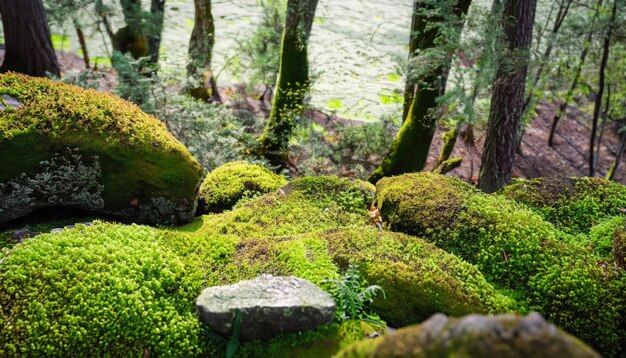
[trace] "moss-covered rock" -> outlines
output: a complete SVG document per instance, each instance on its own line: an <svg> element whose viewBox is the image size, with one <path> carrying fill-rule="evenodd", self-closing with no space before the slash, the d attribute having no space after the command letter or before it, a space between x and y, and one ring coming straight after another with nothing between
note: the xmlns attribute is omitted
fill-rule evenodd
<svg viewBox="0 0 626 358"><path fill-rule="evenodd" d="M559 228L565 231L576 232L586 232L593 226L598 224L609 216L619 215L618 209L626 207L626 186L599 178L582 177L584 178L540 178L521 181L503 188L500 192L505 197L527 205L539 213L547 220L553 223Z"/></svg>
<svg viewBox="0 0 626 358"><path fill-rule="evenodd" d="M600 355L577 339L549 324L537 314L531 314L525 317L519 317L512 315L503 315L491 317L472 315L457 319L451 319L443 315L437 314L422 324L401 329L389 336L355 343L339 353L334 357L351 358L395 357L403 358L484 357L520 358L525 357L578 357L599 358Z"/></svg>
<svg viewBox="0 0 626 358"><path fill-rule="evenodd" d="M219 212L230 209L241 199L245 197L254 197L274 191L282 187L287 184L287 180L282 176L276 174L261 166L243 162L230 162L219 167L207 174L200 188L200 203L201 209L205 212Z"/></svg>
<svg viewBox="0 0 626 358"><path fill-rule="evenodd" d="M493 286L488 283L476 267L418 238L388 231L381 232L371 228L353 229L336 231L321 235L328 243L328 249L334 263L342 269L346 269L349 263L354 263L362 267L364 277L370 282L381 286L385 293L385 299L379 294L371 306L390 326L399 327L420 322L435 313L440 312L456 316L472 313L497 313L515 310L516 303L511 299L497 292Z"/></svg>
<svg viewBox="0 0 626 358"><path fill-rule="evenodd" d="M496 195L488 195L478 192L456 179L432 174L420 173L388 178L380 181L377 186L377 200L385 221L390 228L419 236L454 254L476 265L488 280L501 286L517 290L533 309L537 310L553 323L586 341L604 354L611 356L617 354L625 337L622 322L626 308L626 297L622 294L626 278L622 270L609 268L586 248L565 243L573 238L563 233L525 206ZM423 213L429 213L425 219Z"/></svg>
<svg viewBox="0 0 626 358"><path fill-rule="evenodd" d="M20 102L17 108L7 107L0 111L0 224L30 213L38 208L64 206L113 215L136 222L157 223L176 223L189 221L195 215L196 191L202 169L185 147L170 134L159 120L142 112L138 107L112 95L44 79L11 73L0 75L0 94Z"/></svg>

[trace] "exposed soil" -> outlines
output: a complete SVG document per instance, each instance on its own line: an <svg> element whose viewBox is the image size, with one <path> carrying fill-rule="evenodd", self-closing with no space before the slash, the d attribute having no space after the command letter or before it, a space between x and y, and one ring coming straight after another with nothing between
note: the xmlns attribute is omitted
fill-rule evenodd
<svg viewBox="0 0 626 358"><path fill-rule="evenodd" d="M513 176L522 178L587 176L589 171L588 158L589 154L590 120L583 112L574 107L569 108L566 116L560 120L555 137L554 144L552 148L547 145L551 122L559 104L542 102L537 110L538 116L533 121L531 127L526 129L520 149L517 154ZM476 141L474 150L459 138L451 156L464 158L460 167L449 173L468 181L478 174L484 141L484 137L481 131L476 130L474 134ZM605 177L608 170L614 161L619 142L618 127L614 125L605 128L600 149L600 155L598 168L596 176ZM442 143L441 135L445 130L439 127L431 148L427 168L432 169L436 159L439 155ZM619 168L615 175L615 180L626 185L626 176L624 172L626 161L623 157Z"/></svg>

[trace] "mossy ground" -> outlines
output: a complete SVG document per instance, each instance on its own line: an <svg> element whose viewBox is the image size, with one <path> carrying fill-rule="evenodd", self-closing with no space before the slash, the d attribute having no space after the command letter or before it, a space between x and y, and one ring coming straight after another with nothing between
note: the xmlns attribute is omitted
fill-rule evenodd
<svg viewBox="0 0 626 358"><path fill-rule="evenodd" d="M368 283L381 285L387 298L378 297L370 307L389 323L398 326L416 323L439 311L452 315L538 310L550 321L583 339L610 357L618 353L623 340L624 292L626 286L622 269L604 265L598 256L581 246L568 244L564 238L571 238L525 206L494 195L485 195L457 180L431 174L413 174L380 181L377 199L388 228L406 230L410 235L388 231L380 232L368 226L366 206L372 199L373 187L368 183L334 177L307 177L294 180L280 192L275 191L236 206L232 211L201 216L186 226L155 228L104 223L32 238L4 253L0 271L0 355L114 355L122 350L132 355L149 354L183 356L212 356L224 354L226 342L196 320L194 301L204 287L234 283L263 273L300 276L328 289L330 279L339 278L350 263L357 264ZM364 328L355 322L335 323L304 334L285 336L267 342L243 343L238 354L247 356L331 355L352 341L363 339Z"/></svg>
<svg viewBox="0 0 626 358"><path fill-rule="evenodd" d="M511 300L496 293L494 287L486 282L476 268L416 238L400 234L375 231L367 226L366 202L370 200L373 187L366 183L333 177L295 179L286 189L286 194L274 192L250 201L222 214L205 215L182 227L160 229L100 222L55 234L45 234L13 247L1 265L0 290L2 354L43 354L51 356L93 354L105 355L123 351L129 354L142 354L145 349L152 354L182 356L212 356L224 354L225 341L201 325L195 315L194 300L204 287L231 283L256 277L260 273L300 276L324 287L330 285L326 280L339 277L350 257L363 266L366 277L374 284L381 284L387 292L388 300L378 300L373 307L385 317L398 323L419 321L431 312L442 311L452 314L475 312L497 312L509 310L513 304ZM287 356L299 351L304 356L329 356L347 344L363 338L365 330L360 324L348 322L331 324L309 333L278 338L267 343L255 342L241 345L239 354L243 356ZM410 298L408 308L395 311L407 292L425 296ZM398 276L386 274L385 267L396 267ZM400 275L404 269L418 271Z"/></svg>
<svg viewBox="0 0 626 358"><path fill-rule="evenodd" d="M50 159L54 153L64 152L68 148L79 148L80 152L89 157L98 156L102 173L101 184L105 186L102 195L107 211L113 211L127 208L132 199L146 200L150 198L163 197L176 202L184 200L191 204L195 199L195 193L202 169L186 148L171 135L159 120L142 112L138 107L110 94L89 90L40 78L33 78L23 75L11 73L0 75L0 95L10 95L23 104L17 109L8 108L0 112L0 181L5 182L23 173L35 174L40 162Z"/></svg>

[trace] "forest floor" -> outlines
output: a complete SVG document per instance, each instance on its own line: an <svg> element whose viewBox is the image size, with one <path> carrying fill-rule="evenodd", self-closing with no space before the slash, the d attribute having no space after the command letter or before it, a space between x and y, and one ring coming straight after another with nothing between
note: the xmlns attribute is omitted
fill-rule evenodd
<svg viewBox="0 0 626 358"><path fill-rule="evenodd" d="M546 145L552 120L558 107L558 103L541 102L537 111L537 115L525 130L521 146L517 154L513 176L522 178L587 176L589 171L588 157L589 153L590 118L576 106L571 105L559 123L553 147ZM484 140L484 131L480 128L474 128L474 143L465 142L460 136L451 156L463 158L462 165L448 173L469 182L478 175ZM619 142L618 126L607 125L603 132L597 174L603 178L614 161ZM315 109L307 111L305 116L332 133L337 126L363 125L370 122L343 118ZM267 117L271 108L268 102L249 96L242 101L230 102L230 108L247 110L259 117ZM62 73L85 70L84 64L78 56L65 52L57 52ZM431 147L426 169L431 171L440 152L442 144L441 135L449 129L439 125ZM117 85L117 79L114 71L106 68L101 68L100 89L110 91ZM244 92L245 86L235 85L222 88L222 97L227 103L230 96ZM381 161L383 153L365 158L359 158L359 162L368 169L373 168ZM626 174L623 169L626 165L626 156L615 175L615 180L626 185ZM339 164L339 173L346 175L352 174L350 168L355 165L354 160ZM0 62L5 54L0 49Z"/></svg>

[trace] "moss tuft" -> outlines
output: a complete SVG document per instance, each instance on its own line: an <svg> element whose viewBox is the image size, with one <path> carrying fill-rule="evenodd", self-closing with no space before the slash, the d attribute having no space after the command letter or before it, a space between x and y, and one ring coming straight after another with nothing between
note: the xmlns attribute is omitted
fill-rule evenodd
<svg viewBox="0 0 626 358"><path fill-rule="evenodd" d="M440 175L432 173L416 173L384 178L377 183L376 197L385 223L391 230L403 232L419 236L430 233L435 230L439 231L454 228L457 215L464 210L463 204L466 194L476 191L472 187L455 178ZM419 198L419 201L413 201L409 198Z"/></svg>
<svg viewBox="0 0 626 358"><path fill-rule="evenodd" d="M245 197L254 197L274 191L287 184L287 180L283 177L272 172L264 167L244 162L230 162L219 167L210 172L205 178L200 188L201 209L205 212L219 212L230 209L241 199Z"/></svg>
<svg viewBox="0 0 626 358"><path fill-rule="evenodd" d="M154 223L172 222L169 217L173 214L177 217L175 221L188 221L193 215L196 191L202 170L200 166L183 145L174 138L157 118L147 115L136 106L110 94L90 90L41 78L34 78L19 74L10 73L0 75L0 94L9 94L22 103L18 109L0 111L0 183L7 183L25 174L30 177L40 174L40 163L50 160L56 153L64 153L69 148L78 148L84 158L98 157L101 174L98 184L103 186L101 196L104 203L103 212L133 219L138 212L130 203L149 203L154 198L163 198L172 203L176 210L165 213L164 217Z"/></svg>

